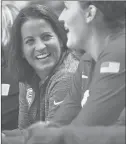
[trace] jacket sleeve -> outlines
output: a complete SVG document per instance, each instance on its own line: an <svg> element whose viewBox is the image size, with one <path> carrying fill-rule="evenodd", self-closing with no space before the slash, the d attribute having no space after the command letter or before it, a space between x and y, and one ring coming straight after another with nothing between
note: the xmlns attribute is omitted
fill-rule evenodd
<svg viewBox="0 0 126 144"><path fill-rule="evenodd" d="M26 89L25 84L21 83L19 83L19 109L18 124L18 128L20 129L24 129L28 126L30 125L30 124L28 120L28 105L26 99Z"/></svg>
<svg viewBox="0 0 126 144"><path fill-rule="evenodd" d="M79 65L79 67L73 76L71 80L71 85L69 91L66 96L64 101L60 107L60 108L56 113L53 119L52 118L53 123L57 123L60 126L66 125L71 123L71 122L78 114L81 108L81 91L82 91L80 83L82 83L81 75L81 71L80 69L81 65Z"/></svg>
<svg viewBox="0 0 126 144"><path fill-rule="evenodd" d="M110 126L106 127L102 126L89 127L85 126L77 126L71 125L59 128L48 128L43 126L43 123L38 123L29 128L27 132L27 135L25 135L26 143L29 144L37 144L35 143L42 144L125 144L125 126ZM44 130L44 134L43 132Z"/></svg>
<svg viewBox="0 0 126 144"><path fill-rule="evenodd" d="M49 95L49 107L48 114L46 119L47 121L51 121L53 118L55 114L60 107L60 106L64 101L65 97L68 95L72 81L71 82L73 74L74 73L65 72L63 73L61 73L59 77L55 78L57 80L53 80L53 82L51 86L51 88L48 95Z"/></svg>

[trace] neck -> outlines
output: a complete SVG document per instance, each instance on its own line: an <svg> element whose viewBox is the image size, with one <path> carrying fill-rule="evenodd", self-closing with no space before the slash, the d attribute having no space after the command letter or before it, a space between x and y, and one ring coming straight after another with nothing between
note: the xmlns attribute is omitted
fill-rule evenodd
<svg viewBox="0 0 126 144"><path fill-rule="evenodd" d="M104 33L105 34L98 33L94 32L96 33L92 33L92 34L87 42L86 47L87 54L88 52L96 62L97 61L100 54L103 49L104 49L108 42L109 35Z"/></svg>
<svg viewBox="0 0 126 144"><path fill-rule="evenodd" d="M50 73L49 74L50 70L39 70L37 71L36 72L36 73L39 77L41 80L42 81L43 81L48 77Z"/></svg>

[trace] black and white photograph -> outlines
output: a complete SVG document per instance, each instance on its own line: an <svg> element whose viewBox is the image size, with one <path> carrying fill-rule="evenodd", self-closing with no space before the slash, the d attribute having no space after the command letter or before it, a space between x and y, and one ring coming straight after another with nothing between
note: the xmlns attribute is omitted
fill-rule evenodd
<svg viewBox="0 0 126 144"><path fill-rule="evenodd" d="M1 143L4 144L126 144L125 135L125 110L126 72L125 62L126 36L126 1L107 0L81 0L74 1L52 0L7 1L1 0Z"/></svg>

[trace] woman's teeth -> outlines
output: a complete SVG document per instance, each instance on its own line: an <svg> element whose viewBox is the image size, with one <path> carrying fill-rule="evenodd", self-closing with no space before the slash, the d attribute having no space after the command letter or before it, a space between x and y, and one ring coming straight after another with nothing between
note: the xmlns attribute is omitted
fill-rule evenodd
<svg viewBox="0 0 126 144"><path fill-rule="evenodd" d="M39 55L35 57L38 59L42 59L46 58L51 54L42 54L44 55Z"/></svg>

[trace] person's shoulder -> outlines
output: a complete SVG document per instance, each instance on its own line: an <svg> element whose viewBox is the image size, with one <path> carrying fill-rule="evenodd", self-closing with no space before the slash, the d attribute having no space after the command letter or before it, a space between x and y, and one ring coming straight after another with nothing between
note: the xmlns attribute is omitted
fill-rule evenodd
<svg viewBox="0 0 126 144"><path fill-rule="evenodd" d="M65 69L61 69L57 71L56 71L54 75L50 78L50 82L53 83L61 82L62 81L66 81L67 79L67 81L71 79L73 76L73 72L66 71Z"/></svg>
<svg viewBox="0 0 126 144"><path fill-rule="evenodd" d="M103 67L107 65L108 66L112 68L113 66L114 68L117 67L115 68L120 70L118 71L124 71L125 69L125 34L121 34L121 35L116 36L112 38L106 47L101 53L98 59L97 65L99 65L99 67Z"/></svg>
<svg viewBox="0 0 126 144"><path fill-rule="evenodd" d="M114 56L114 54L119 56L120 55L121 56L125 54L125 34L123 33L124 34L119 34L110 38L110 41L109 41L107 46L102 53L101 56L105 55L110 54Z"/></svg>
<svg viewBox="0 0 126 144"><path fill-rule="evenodd" d="M113 41L110 43L109 48L112 52L118 52L119 54L119 52L123 53L125 50L125 34L119 34L121 35L117 35L114 39L113 37Z"/></svg>
<svg viewBox="0 0 126 144"><path fill-rule="evenodd" d="M56 71L54 75L50 78L47 88L48 93L52 91L52 89L53 91L55 87L58 87L60 89L66 87L66 86L69 87L71 83L73 77L73 73L64 71L65 70L60 70Z"/></svg>

